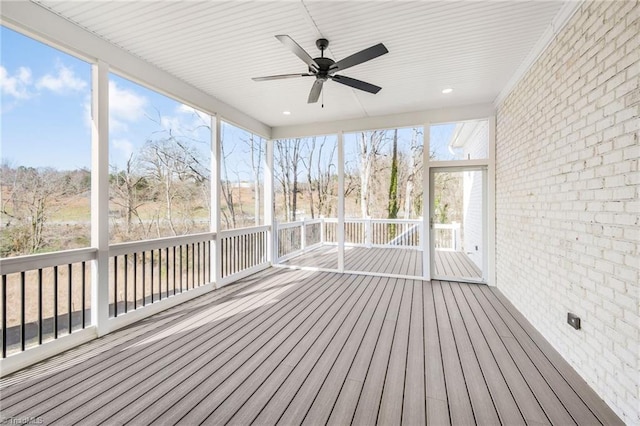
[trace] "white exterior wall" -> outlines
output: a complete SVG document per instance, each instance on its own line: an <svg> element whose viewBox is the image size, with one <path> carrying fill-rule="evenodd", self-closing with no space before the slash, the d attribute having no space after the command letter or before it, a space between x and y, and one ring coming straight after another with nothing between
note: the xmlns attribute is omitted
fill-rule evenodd
<svg viewBox="0 0 640 426"><path fill-rule="evenodd" d="M483 207L483 189L482 172L478 171L472 171L470 172L464 172L463 185L464 189L463 208L463 248L473 262L482 270L483 268L483 256L484 251L482 234L483 226ZM477 124L474 123L477 127L473 135L463 147L463 158L470 158L475 159L488 157L488 121L482 121ZM483 271L483 275L486 275L486 271Z"/></svg>
<svg viewBox="0 0 640 426"><path fill-rule="evenodd" d="M640 3L636 1L585 2L498 108L496 139L496 278L498 287L627 424L640 424L639 367L639 229L638 173L640 113ZM573 312L582 318L582 330L575 330L566 323L567 312Z"/></svg>

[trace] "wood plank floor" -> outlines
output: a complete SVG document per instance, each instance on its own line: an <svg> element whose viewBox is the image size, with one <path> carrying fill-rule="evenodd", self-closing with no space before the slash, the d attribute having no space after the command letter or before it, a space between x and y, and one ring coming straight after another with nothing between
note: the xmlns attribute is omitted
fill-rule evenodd
<svg viewBox="0 0 640 426"><path fill-rule="evenodd" d="M514 424L622 424L617 417L496 290L480 285L271 268L223 290L223 296L213 292L1 380L2 419L36 417L46 424L135 424L331 425Z"/></svg>
<svg viewBox="0 0 640 426"><path fill-rule="evenodd" d="M422 276L422 252L418 250L402 248L387 248L345 247L345 270L417 277ZM482 279L482 272L465 253L461 252L435 250L435 276L461 279L466 278ZM288 265L307 267L315 267L327 269L338 269L338 251L336 246L325 245L314 249L288 260L283 264Z"/></svg>
<svg viewBox="0 0 640 426"><path fill-rule="evenodd" d="M434 276L440 277L463 278L471 278L478 279L482 278L482 272L469 257L465 252L451 251L435 250L435 265Z"/></svg>
<svg viewBox="0 0 640 426"><path fill-rule="evenodd" d="M383 274L422 277L422 252L414 249L398 248L387 248L345 247L345 271L369 272ZM314 267L337 270L338 264L338 246L328 245L314 249L288 260L284 264L293 266Z"/></svg>

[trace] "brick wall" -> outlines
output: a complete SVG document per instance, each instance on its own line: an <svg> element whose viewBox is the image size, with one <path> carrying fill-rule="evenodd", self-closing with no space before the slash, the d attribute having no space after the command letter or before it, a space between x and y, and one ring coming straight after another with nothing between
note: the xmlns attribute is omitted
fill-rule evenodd
<svg viewBox="0 0 640 426"><path fill-rule="evenodd" d="M498 287L570 363L623 420L630 424L640 424L640 363L639 268L640 208L638 171L640 114L640 4L637 0L636 1L585 2L498 108L496 138L496 278ZM582 318L582 330L576 331L566 323L567 312L574 312Z"/></svg>

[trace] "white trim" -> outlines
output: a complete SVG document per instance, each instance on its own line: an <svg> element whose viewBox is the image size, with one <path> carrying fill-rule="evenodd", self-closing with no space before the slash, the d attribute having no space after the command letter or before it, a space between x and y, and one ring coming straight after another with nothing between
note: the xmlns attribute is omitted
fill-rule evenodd
<svg viewBox="0 0 640 426"><path fill-rule="evenodd" d="M337 135L337 158L338 180L337 184L338 188L338 199L337 212L338 216L337 233L338 255L338 272L344 272L344 255L345 233L345 213L344 184L344 142L343 133L339 132Z"/></svg>
<svg viewBox="0 0 640 426"><path fill-rule="evenodd" d="M271 134L271 128L263 123L227 104L209 95L166 72L139 58L56 14L42 6L30 1L3 1L1 11L3 24L7 23L17 30L21 30L47 43L59 46L66 50L82 57L105 61L120 74L134 81L212 115L222 114L231 122L258 135L269 138Z"/></svg>
<svg viewBox="0 0 640 426"><path fill-rule="evenodd" d="M502 103L537 60L541 56L558 34L562 31L569 21L572 16L578 11L584 0L573 0L566 1L562 7L545 30L531 50L494 100L493 104L496 108Z"/></svg>
<svg viewBox="0 0 640 426"><path fill-rule="evenodd" d="M99 60L92 68L91 128L92 134L91 210L91 245L98 250L95 259L92 263L91 276L91 322L96 328L98 337L106 333L106 325L109 315L109 185L109 65Z"/></svg>
<svg viewBox="0 0 640 426"><path fill-rule="evenodd" d="M187 244L203 242L217 239L216 238L216 234L212 232L192 234L162 238L130 242L114 244L109 246L109 255L110 257L139 252L160 249Z"/></svg>
<svg viewBox="0 0 640 426"><path fill-rule="evenodd" d="M489 103L453 108L443 108L414 112L362 118L328 122L312 123L304 125L272 127L272 139L282 139L296 137L312 136L355 132L366 130L413 127L428 122L433 124L483 119L496 113L493 103Z"/></svg>
<svg viewBox="0 0 640 426"><path fill-rule="evenodd" d="M489 163L489 158L485 159L465 160L458 160L436 161L430 161L429 166L431 168L453 168L460 167L464 168L469 167L486 167Z"/></svg>
<svg viewBox="0 0 640 426"><path fill-rule="evenodd" d="M222 208L221 189L221 182L222 152L221 147L222 139L221 134L222 120L220 116L212 116L211 119L211 183L211 213L212 217L211 226L211 231L218 233L221 229L221 216L220 212ZM220 241L217 237L213 245L212 256L212 263L214 271L213 278L214 282L218 283L222 277L222 257Z"/></svg>
<svg viewBox="0 0 640 426"><path fill-rule="evenodd" d="M264 203L264 224L269 226L267 233L267 261L272 264L274 261L274 235L277 231L274 227L274 159L273 140L266 140L265 162L264 173L263 177L264 181L263 199Z"/></svg>
<svg viewBox="0 0 640 426"><path fill-rule="evenodd" d="M84 329L78 330L68 335L61 336L57 339L46 342L40 345L12 355L0 360L0 377L4 377L10 374L59 354L65 351L81 345L98 337L96 326L91 326Z"/></svg>
<svg viewBox="0 0 640 426"><path fill-rule="evenodd" d="M0 259L0 270L3 275L49 267L76 263L84 261L90 261L96 259L97 251L95 248L85 248L49 253L31 255Z"/></svg>
<svg viewBox="0 0 640 426"><path fill-rule="evenodd" d="M496 116L489 117L489 136L488 140L489 144L489 164L487 170L487 182L486 186L487 190L487 205L486 212L487 218L486 222L487 226L487 237L486 242L487 252L485 256L486 262L485 266L486 270L487 284L493 286L497 286L496 275L496 204L496 182L495 177L496 161L495 157L496 151Z"/></svg>
<svg viewBox="0 0 640 426"><path fill-rule="evenodd" d="M240 228L236 228L228 230L220 231L219 236L220 239L236 236L245 235L267 231L272 227L269 225L262 225L260 226L256 226Z"/></svg>

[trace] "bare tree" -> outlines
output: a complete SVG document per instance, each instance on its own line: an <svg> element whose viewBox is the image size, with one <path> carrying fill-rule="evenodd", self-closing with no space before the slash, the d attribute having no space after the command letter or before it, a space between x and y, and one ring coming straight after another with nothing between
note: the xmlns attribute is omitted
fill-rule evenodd
<svg viewBox="0 0 640 426"><path fill-rule="evenodd" d="M285 205L286 217L288 221L295 221L296 217L298 193L299 166L301 161L302 139L298 138L294 139L280 140L275 142L274 162L277 167L275 175L281 186Z"/></svg>
<svg viewBox="0 0 640 426"><path fill-rule="evenodd" d="M124 166L126 167L122 170L118 170L116 166L112 166L113 171L111 175L110 184L110 189L111 193L110 200L116 205L120 207L124 210L125 220L125 235L130 236L133 230L133 218L136 218L140 228L143 228L143 221L139 214L138 209L144 204L145 200L142 195L148 187L144 176L134 174L138 164L137 159L132 153Z"/></svg>
<svg viewBox="0 0 640 426"><path fill-rule="evenodd" d="M413 127L410 145L410 149L407 160L408 162L406 183L404 205L404 218L408 219L412 217L416 217L420 214L421 206L422 193L414 193L415 183L420 178L421 164L422 149L418 142L419 129Z"/></svg>
<svg viewBox="0 0 640 426"><path fill-rule="evenodd" d="M188 183L201 183L206 179L205 172L196 166L200 163L194 162L198 155L193 148L172 138L167 139L149 140L143 148L141 159L143 166L151 183L154 183L157 194L164 200L164 218L172 234L177 235L189 230L190 226L189 222L181 221L184 229L178 232L174 218L175 214L180 212L174 211L175 200L191 200L191 195ZM190 212L186 212L188 217Z"/></svg>
<svg viewBox="0 0 640 426"><path fill-rule="evenodd" d="M2 171L2 177L3 185L6 189L6 195L3 195L2 212L3 217L7 218L3 237L12 240L3 244L3 253L28 254L37 252L47 247L46 234L47 226L51 217L63 204L60 200L65 198L68 202L88 189L83 176L89 172L81 170L69 172L63 172L50 168L19 167L15 169L3 166Z"/></svg>
<svg viewBox="0 0 640 426"><path fill-rule="evenodd" d="M360 180L360 198L361 214L364 219L370 216L370 186L375 165L377 158L380 154L380 150L382 146L386 131L382 130L378 131L361 132L359 136L359 150L360 162L359 166Z"/></svg>

